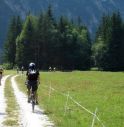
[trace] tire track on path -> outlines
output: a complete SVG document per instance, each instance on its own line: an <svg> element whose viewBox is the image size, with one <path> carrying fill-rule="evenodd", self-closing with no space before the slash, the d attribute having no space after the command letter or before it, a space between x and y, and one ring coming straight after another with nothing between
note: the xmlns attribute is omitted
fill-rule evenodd
<svg viewBox="0 0 124 127"><path fill-rule="evenodd" d="M20 110L20 115L21 127L53 127L54 125L44 113L44 111L37 106L35 106L35 111L36 112L32 113L32 108L30 103L27 103L27 99L26 95L19 90L17 86L17 82L16 84L15 79L17 76L18 75L11 77L11 80L12 84L11 82L14 91L15 97L16 95L17 103L19 104Z"/></svg>

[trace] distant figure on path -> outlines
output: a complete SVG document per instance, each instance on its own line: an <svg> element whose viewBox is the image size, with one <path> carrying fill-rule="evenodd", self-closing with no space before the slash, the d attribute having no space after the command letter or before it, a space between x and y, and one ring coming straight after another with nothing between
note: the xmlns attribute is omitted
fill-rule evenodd
<svg viewBox="0 0 124 127"><path fill-rule="evenodd" d="M19 72L19 67L17 67L16 69L17 71L17 75Z"/></svg>
<svg viewBox="0 0 124 127"><path fill-rule="evenodd" d="M24 67L22 65L21 69L22 75L24 72Z"/></svg>
<svg viewBox="0 0 124 127"><path fill-rule="evenodd" d="M49 68L50 73L52 70L51 65Z"/></svg>
<svg viewBox="0 0 124 127"><path fill-rule="evenodd" d="M56 71L56 67L53 68L54 72Z"/></svg>
<svg viewBox="0 0 124 127"><path fill-rule="evenodd" d="M3 68L1 66L0 71L0 84L1 86L1 81L3 74Z"/></svg>

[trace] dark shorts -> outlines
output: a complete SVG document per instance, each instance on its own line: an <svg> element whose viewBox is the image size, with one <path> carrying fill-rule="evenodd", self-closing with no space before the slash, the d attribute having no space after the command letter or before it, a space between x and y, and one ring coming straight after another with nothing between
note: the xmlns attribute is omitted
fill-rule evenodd
<svg viewBox="0 0 124 127"><path fill-rule="evenodd" d="M37 81L28 81L27 85L27 89L32 89L32 91L37 91L38 88Z"/></svg>

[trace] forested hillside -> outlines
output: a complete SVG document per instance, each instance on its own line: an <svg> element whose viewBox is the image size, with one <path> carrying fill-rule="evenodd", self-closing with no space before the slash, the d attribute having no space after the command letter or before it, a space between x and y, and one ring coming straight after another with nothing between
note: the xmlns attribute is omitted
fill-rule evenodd
<svg viewBox="0 0 124 127"><path fill-rule="evenodd" d="M7 16L3 14L7 14L10 20L7 34L6 39L4 46L4 53L3 62L11 68L15 66L20 66L24 65L26 69L29 62L34 61L40 69L48 69L49 66L56 67L60 70L74 70L76 69L81 70L85 70L89 69L94 66L101 70L117 71L124 70L124 43L124 32L123 9L123 1L119 0L118 2L113 0L109 1L103 0L99 1L95 0L83 1L84 0L77 1L73 0L69 0L65 2L65 0L59 1L54 0L44 1L26 1L22 0L18 1L14 0L13 1L5 0L1 2L1 8L8 8L4 11L0 12L3 17ZM2 37L4 38L6 28L6 24L4 28L2 24L2 28L0 25L1 34L4 34ZM91 43L91 37L96 34L95 38L94 43ZM0 20L3 21L4 17ZM11 16L15 14L17 16ZM7 24L7 18L5 22ZM49 8L46 7L49 5Z"/></svg>
<svg viewBox="0 0 124 127"><path fill-rule="evenodd" d="M82 22L75 23L66 16L62 16L58 19L56 19L52 10L50 5L46 12L41 13L39 16L33 16L30 12L24 21L18 16L14 16L11 20L7 37L4 48L4 63L8 63L11 68L15 66L19 66L19 67L23 66L27 69L28 64L32 61L36 63L39 69L47 70L50 66L55 67L60 70L85 70L89 69L94 66L101 70L118 71L124 70L124 23L119 12L115 12L110 15L104 15L101 20L99 27L98 27L95 40L93 44L91 44L91 37L86 26L81 23Z"/></svg>
<svg viewBox="0 0 124 127"><path fill-rule="evenodd" d="M124 70L124 22L121 17L119 11L118 13L114 13L111 15L107 15L103 16L102 20L101 21L100 25L97 31L96 39L92 49L93 53L92 56L94 57L94 61L96 65L99 69L113 71L120 71Z"/></svg>
<svg viewBox="0 0 124 127"><path fill-rule="evenodd" d="M58 21L54 18L54 16L52 12L51 6L49 6L48 10L45 12L40 14L40 16L33 16L30 14L27 16L25 21L23 22L19 16L17 17L13 17L13 18L10 23L8 34L5 45L4 54L4 62L9 64L11 68L15 66L20 66L18 67L24 66L26 69L30 62L35 62L39 69L43 69L46 70L50 67L48 66L55 67L60 70L73 70L77 69L81 70L85 70L90 68L91 46L90 36L86 26L82 25L81 23L77 24L73 23L71 20L64 16L61 16Z"/></svg>
<svg viewBox="0 0 124 127"><path fill-rule="evenodd" d="M123 18L124 16L124 10L123 6L124 2L123 0L0 0L0 48L3 43L5 39L5 37L7 33L8 24L12 15L19 15L24 19L29 11L34 14L36 15L40 13L41 11L45 11L50 3L53 7L53 9L55 16L60 17L60 15L65 15L69 17L71 20L72 18L76 21L78 18L79 15L80 17L83 22L88 28L90 32L93 35L95 35L94 31L95 31L98 24L99 24L99 20L101 16L102 18L103 13L110 13L116 10L116 11L119 10L122 15ZM3 27L4 25L4 29Z"/></svg>

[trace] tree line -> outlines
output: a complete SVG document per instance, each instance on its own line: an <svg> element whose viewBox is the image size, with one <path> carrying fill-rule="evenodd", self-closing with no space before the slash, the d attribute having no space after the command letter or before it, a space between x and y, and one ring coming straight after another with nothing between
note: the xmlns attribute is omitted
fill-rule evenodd
<svg viewBox="0 0 124 127"><path fill-rule="evenodd" d="M95 42L92 47L92 51L93 51L92 55L94 58L95 63L97 67L101 70L110 71L123 71L124 69L124 23L121 17L119 12L115 12L111 15L105 15L103 16L99 27L97 31L96 36Z"/></svg>
<svg viewBox="0 0 124 127"><path fill-rule="evenodd" d="M50 6L46 11L41 13L39 16L34 16L29 13L24 21L18 16L14 16L10 22L8 33L5 44L4 49L4 63L8 63L12 66L20 66L18 67L24 66L26 69L30 62L35 62L39 69L47 70L49 66L58 68L60 70L87 70L94 66L101 70L112 71L117 71L124 70L124 23L121 17L119 12L115 12L110 15L104 15L101 20L98 27L95 38L92 43L90 37L88 30L86 26L82 24L79 19L77 23L71 20L64 16L62 16L59 18L54 18L54 15Z"/></svg>
<svg viewBox="0 0 124 127"><path fill-rule="evenodd" d="M90 68L91 45L91 43L89 33L86 27L79 22L80 23L74 23L71 19L70 21L67 17L61 16L60 18L56 19L54 18L53 13L51 7L49 7L47 11L43 13L40 14L40 16L32 16L30 13L23 22L19 16L15 17L13 17L10 23L8 34L5 44L4 53L4 61L5 63L9 63L13 66L17 65L19 67L23 65L26 69L30 62L35 62L39 69L48 69L49 66L55 67L59 69L66 70L75 70L73 69L85 70Z"/></svg>

